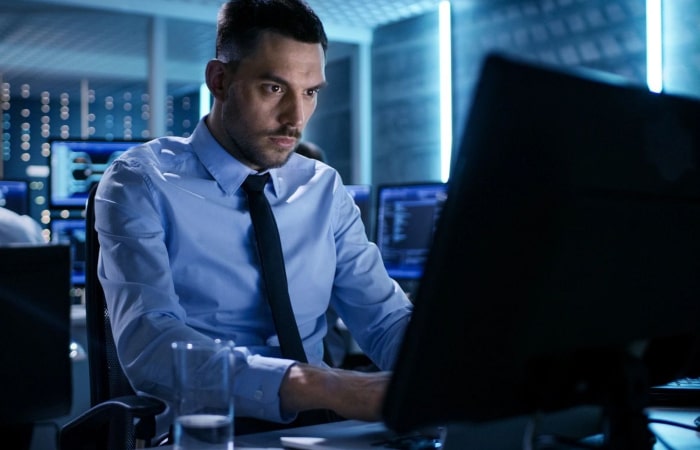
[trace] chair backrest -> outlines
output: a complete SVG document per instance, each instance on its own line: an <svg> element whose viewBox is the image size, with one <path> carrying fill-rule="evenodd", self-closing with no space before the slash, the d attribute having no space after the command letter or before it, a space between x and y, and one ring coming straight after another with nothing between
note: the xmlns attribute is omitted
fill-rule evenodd
<svg viewBox="0 0 700 450"><path fill-rule="evenodd" d="M0 367L0 386L4 387L0 405L0 427L11 427L21 424L30 424L59 417L69 413L72 400L72 366L69 354L70 338L70 274L71 264L70 247L66 245L25 244L0 247L0 341L3 345Z"/></svg>
<svg viewBox="0 0 700 450"><path fill-rule="evenodd" d="M112 332L109 313L106 305L105 296L97 274L97 270L100 248L97 231L95 229L95 213L94 206L97 184L90 191L86 205L86 284L85 291L86 313L86 325L88 336L88 350L91 402L92 406L96 405L119 396L131 395L135 393L124 372L117 355L116 348Z"/></svg>

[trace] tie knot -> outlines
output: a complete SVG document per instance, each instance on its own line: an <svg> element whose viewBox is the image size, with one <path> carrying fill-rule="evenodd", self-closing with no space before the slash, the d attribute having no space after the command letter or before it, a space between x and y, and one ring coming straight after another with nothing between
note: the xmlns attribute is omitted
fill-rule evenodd
<svg viewBox="0 0 700 450"><path fill-rule="evenodd" d="M242 186L246 193L253 192L262 192L270 176L269 172L262 175L249 175L244 182Z"/></svg>

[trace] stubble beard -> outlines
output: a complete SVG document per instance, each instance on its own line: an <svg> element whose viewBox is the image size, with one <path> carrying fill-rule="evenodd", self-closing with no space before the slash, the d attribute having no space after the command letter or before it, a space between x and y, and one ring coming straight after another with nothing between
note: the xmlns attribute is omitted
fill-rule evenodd
<svg viewBox="0 0 700 450"><path fill-rule="evenodd" d="M290 151L276 149L270 143L267 147L262 143L257 143L265 140L268 136L277 135L288 135L296 137L299 142L301 134L300 132L281 131L265 132L255 135L236 133L236 130L225 127L226 132L233 145L232 154L238 159L244 159L243 163L257 167L261 170L276 168L283 166L289 159L294 150Z"/></svg>

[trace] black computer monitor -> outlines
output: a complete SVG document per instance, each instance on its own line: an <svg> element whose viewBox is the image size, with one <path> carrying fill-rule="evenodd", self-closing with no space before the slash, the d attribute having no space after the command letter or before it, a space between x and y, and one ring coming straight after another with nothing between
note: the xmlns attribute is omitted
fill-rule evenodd
<svg viewBox="0 0 700 450"><path fill-rule="evenodd" d="M122 153L129 148L141 142L132 140L125 141L109 140L50 139L49 206L54 209L83 209L90 189L97 183L108 166Z"/></svg>
<svg viewBox="0 0 700 450"><path fill-rule="evenodd" d="M372 189L371 185L365 184L352 184L344 186L349 193L360 211L361 217L363 223L368 237L372 237Z"/></svg>
<svg viewBox="0 0 700 450"><path fill-rule="evenodd" d="M53 219L50 226L51 232L51 242L57 244L66 244L70 246L71 260L71 282L74 287L81 287L85 285L86 255L86 224L85 219L79 218L71 219Z"/></svg>
<svg viewBox="0 0 700 450"><path fill-rule="evenodd" d="M700 170L700 101L656 93L606 76L532 64L493 54L485 60L449 184L449 188L412 316L386 397L383 417L390 428L403 431L433 424L481 425L522 415L560 411L586 404L600 405L607 418L607 435L619 440L644 438L646 422L643 411L649 386L685 376L698 376L698 334L700 330Z"/></svg>
<svg viewBox="0 0 700 450"><path fill-rule="evenodd" d="M420 280L432 241L435 227L447 195L447 184L440 182L427 182L423 183L385 184L377 185L376 204L375 241L381 253L386 268L390 276L398 281L409 293L413 290L414 282Z"/></svg>
<svg viewBox="0 0 700 450"><path fill-rule="evenodd" d="M28 182L23 180L0 180L0 206L11 210L21 215L25 215L29 214L29 193Z"/></svg>
<svg viewBox="0 0 700 450"><path fill-rule="evenodd" d="M4 386L0 408L0 425L5 430L15 429L20 424L30 424L59 418L70 412L72 395L71 362L69 355L70 340L69 249L66 245L16 244L11 246L0 246L0 315L2 322L0 329L0 340L6 347L0 372L0 385Z"/></svg>

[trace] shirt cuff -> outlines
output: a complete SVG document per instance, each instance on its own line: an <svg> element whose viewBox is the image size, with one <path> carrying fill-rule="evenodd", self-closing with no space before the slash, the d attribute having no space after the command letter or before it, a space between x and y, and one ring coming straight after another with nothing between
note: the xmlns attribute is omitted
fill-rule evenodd
<svg viewBox="0 0 700 450"><path fill-rule="evenodd" d="M267 357L258 355L247 355L245 367L240 370L235 370L236 374L234 382L235 406L235 416L249 417L282 423L288 423L295 419L296 414L282 414L280 403L279 392L282 381L287 371L296 361L284 359Z"/></svg>

